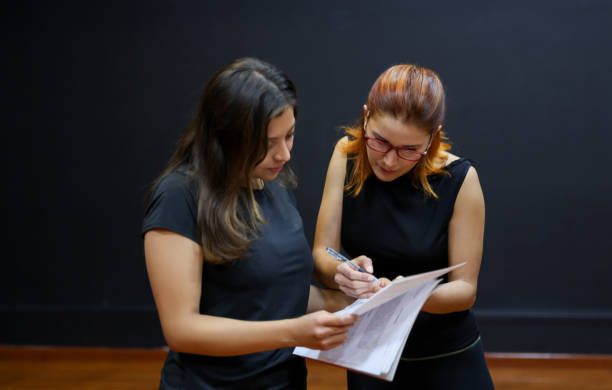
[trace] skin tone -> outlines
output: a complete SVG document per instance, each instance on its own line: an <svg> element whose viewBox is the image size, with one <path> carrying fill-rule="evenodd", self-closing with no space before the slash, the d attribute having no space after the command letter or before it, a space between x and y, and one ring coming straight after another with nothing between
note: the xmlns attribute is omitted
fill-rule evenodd
<svg viewBox="0 0 612 390"><path fill-rule="evenodd" d="M315 349L326 350L340 345L348 335L348 331L357 319L354 315L336 316L325 310L337 311L350 302L345 295L337 291L323 290L312 287L308 304L309 313L298 318L270 321L245 321L200 314L199 309L201 296L203 260L201 245L179 234L164 229L152 229L145 234L144 244L147 270L165 338L170 348L175 351L216 356L232 356L286 347L303 346ZM293 109L289 107L271 121L268 128L269 149L265 159L253 169L253 179L274 180L283 166L290 159L295 123Z"/></svg>
<svg viewBox="0 0 612 390"><path fill-rule="evenodd" d="M476 171L472 166L466 176L457 196L448 230L449 266L465 262L466 264L450 273L448 282L437 287L422 308L423 311L440 314L466 310L474 304L476 298L477 282L482 257L485 211L483 195ZM328 286L338 288L351 296L360 298L369 297L389 283L389 279L381 278L377 284L370 275L356 271L346 264L340 264L324 251L327 246L339 250L342 214L343 189L346 175L346 155L341 151L342 147L348 140L344 138L338 142L330 161L316 227L313 253L315 260L315 277ZM429 136L427 132L410 123L404 123L389 115L382 114L375 117L370 117L366 129L366 136L375 136L388 142L394 146L410 146L421 152L426 149ZM417 162L399 159L396 152L392 150L385 154L379 153L366 148L368 160L377 179L384 181L392 181L411 171ZM352 260L370 272L374 272L373 260L365 256L360 256ZM447 164L459 158L448 153ZM365 115L368 115L367 107L364 106Z"/></svg>
<svg viewBox="0 0 612 390"><path fill-rule="evenodd" d="M430 134L426 131L418 127L411 123L404 123L395 117L388 115L381 115L368 120L366 128L366 136L390 143L392 145L424 152L428 145ZM367 158L374 173L379 180L389 182L394 180L410 172L418 162L401 159L394 150L383 154L366 147Z"/></svg>
<svg viewBox="0 0 612 390"><path fill-rule="evenodd" d="M267 137L268 139L268 151L264 159L253 169L252 177L256 179L261 179L265 181L274 180L291 157L290 153L292 149L293 145L295 129L295 120L294 113L292 108L286 108L280 115L272 119L269 124Z"/></svg>

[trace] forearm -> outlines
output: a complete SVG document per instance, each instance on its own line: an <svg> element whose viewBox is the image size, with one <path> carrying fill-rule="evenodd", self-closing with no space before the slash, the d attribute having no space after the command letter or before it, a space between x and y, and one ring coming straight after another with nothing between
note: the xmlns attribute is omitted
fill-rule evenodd
<svg viewBox="0 0 612 390"><path fill-rule="evenodd" d="M295 336L292 331L292 319L272 321L245 321L194 313L172 321L162 322L165 338L170 348L175 351L180 352L216 356L233 356L297 345Z"/></svg>
<svg viewBox="0 0 612 390"><path fill-rule="evenodd" d="M316 245L316 242L313 251L313 257L315 261L315 267L313 273L315 279L331 289L338 289L338 286L334 279L338 262L336 261L326 252L325 247Z"/></svg>
<svg viewBox="0 0 612 390"><path fill-rule="evenodd" d="M320 310L325 310L331 312L341 310L354 301L354 298L348 296L339 290L323 288L317 286L311 285L307 312L312 312Z"/></svg>
<svg viewBox="0 0 612 390"><path fill-rule="evenodd" d="M476 296L476 286L462 280L455 280L438 286L423 306L421 310L427 312L435 314L444 314L466 310L472 307L475 302Z"/></svg>

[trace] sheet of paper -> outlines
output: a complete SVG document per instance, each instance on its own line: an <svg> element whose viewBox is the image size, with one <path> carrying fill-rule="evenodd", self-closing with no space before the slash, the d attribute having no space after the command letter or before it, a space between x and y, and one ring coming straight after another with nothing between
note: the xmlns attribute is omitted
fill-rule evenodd
<svg viewBox="0 0 612 390"><path fill-rule="evenodd" d="M383 289L378 291L375 295L365 300L358 300L340 312L345 312L348 308L350 313L361 314L388 301L421 284L428 280L437 278L451 271L464 265L465 262L450 267L406 277L393 281L390 285ZM358 306L353 309L350 309L353 305Z"/></svg>
<svg viewBox="0 0 612 390"><path fill-rule="evenodd" d="M345 343L338 347L327 351L314 350L302 347L298 347L294 350L294 354L323 361L342 366L387 380L392 380L403 348L407 339L408 334L421 307L440 280L430 280L412 289L406 294L395 298L362 315L354 327L350 330L349 335Z"/></svg>
<svg viewBox="0 0 612 390"><path fill-rule="evenodd" d="M294 354L341 366L381 378L388 381L392 381L403 349L413 324L422 306L441 279L436 278L464 264L463 263L456 266L417 275L393 281L391 285L385 288L370 298L359 300L335 314L348 313L360 314L360 319L350 331L347 340L339 347L326 351L314 350L302 347L295 348Z"/></svg>

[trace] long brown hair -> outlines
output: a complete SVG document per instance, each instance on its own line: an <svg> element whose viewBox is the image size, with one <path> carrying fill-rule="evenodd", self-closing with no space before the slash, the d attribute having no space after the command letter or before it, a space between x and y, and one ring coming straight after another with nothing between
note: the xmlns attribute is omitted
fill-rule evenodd
<svg viewBox="0 0 612 390"><path fill-rule="evenodd" d="M380 115L390 115L405 123L411 123L433 135L428 154L420 160L410 173L415 187L422 189L426 194L438 198L426 178L430 175L444 172L444 167L446 160L446 156L443 152L450 149L450 144L443 141L447 138L441 128L445 114L445 93L441 82L437 74L429 69L409 64L402 64L390 67L380 75L373 85L368 96L367 107L370 115L374 117ZM361 192L365 181L372 173L372 169L367 158L363 127L366 117L365 111L353 127L344 127L345 131L350 140L344 145L343 150L354 162L345 188L355 197Z"/></svg>
<svg viewBox="0 0 612 390"><path fill-rule="evenodd" d="M292 108L297 119L297 96L294 84L284 73L269 63L253 58L245 58L236 60L215 73L204 88L195 116L179 139L174 153L168 166L156 181L152 189L162 177L180 167L186 166L198 188L198 210L197 221L204 259L212 264L236 260L246 255L249 243L257 237L259 225L265 222L254 196L251 174L256 165L265 158L267 151L267 128L272 119L282 114L286 108ZM295 176L286 164L278 179L285 186L295 186Z"/></svg>

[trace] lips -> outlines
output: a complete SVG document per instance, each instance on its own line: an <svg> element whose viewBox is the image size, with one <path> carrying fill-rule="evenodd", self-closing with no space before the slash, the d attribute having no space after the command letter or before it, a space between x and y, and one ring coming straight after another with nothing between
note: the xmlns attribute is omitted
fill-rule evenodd
<svg viewBox="0 0 612 390"><path fill-rule="evenodd" d="M386 169L381 166L379 166L380 170L384 172L382 173L388 174L392 174L396 172L398 170L390 170Z"/></svg>
<svg viewBox="0 0 612 390"><path fill-rule="evenodd" d="M279 166L281 167L272 168L268 168L269 171L276 173L280 172L282 170L283 166Z"/></svg>

